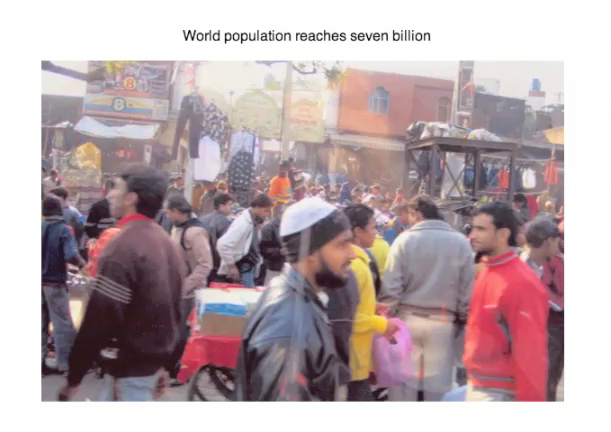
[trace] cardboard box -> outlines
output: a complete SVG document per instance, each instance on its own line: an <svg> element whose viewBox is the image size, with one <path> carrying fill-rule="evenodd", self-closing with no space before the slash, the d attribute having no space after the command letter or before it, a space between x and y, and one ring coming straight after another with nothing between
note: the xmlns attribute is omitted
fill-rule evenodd
<svg viewBox="0 0 611 432"><path fill-rule="evenodd" d="M200 327L199 332L202 334L212 335L233 336L242 337L248 317L246 316L239 316L225 315L213 313L204 313L200 319Z"/></svg>

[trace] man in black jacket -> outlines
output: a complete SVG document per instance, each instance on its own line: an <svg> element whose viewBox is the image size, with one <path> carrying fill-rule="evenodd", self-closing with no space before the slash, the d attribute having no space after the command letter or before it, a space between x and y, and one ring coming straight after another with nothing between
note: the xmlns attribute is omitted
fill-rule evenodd
<svg viewBox="0 0 611 432"><path fill-rule="evenodd" d="M74 396L84 376L101 350L109 345L112 339L117 339L118 355L110 367L102 400L149 401L158 395L158 390L167 384L167 373L162 370L178 341L182 287L186 274L186 266L179 248L153 219L162 205L167 188L167 178L155 168L138 165L130 168L114 181L114 186L108 196L112 213L121 218L118 225L122 230L105 248L99 261L97 275L82 323L70 355L67 385L60 390L60 399L69 400Z"/></svg>
<svg viewBox="0 0 611 432"><path fill-rule="evenodd" d="M112 188L113 184L113 181L109 179L104 183L104 198L101 200L94 203L89 211L85 226L85 232L90 239L98 239L100 234L106 229L111 227L115 224L116 220L111 216L109 202L106 197Z"/></svg>
<svg viewBox="0 0 611 432"><path fill-rule="evenodd" d="M318 400L323 401L346 400L347 390L342 384L342 377L349 373L338 354L326 309L328 298L323 288L334 289L343 288L348 280L350 263L355 256L351 243L352 235L349 222L342 212L319 198L307 198L289 207L283 217L280 227L280 234L290 266L285 266L281 275L273 280L262 295L246 326L238 358L235 387L235 399L239 401L295 401Z"/></svg>

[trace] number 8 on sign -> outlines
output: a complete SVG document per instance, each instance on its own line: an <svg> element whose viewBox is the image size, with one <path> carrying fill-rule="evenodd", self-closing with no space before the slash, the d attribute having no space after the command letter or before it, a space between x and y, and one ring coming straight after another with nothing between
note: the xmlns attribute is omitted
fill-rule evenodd
<svg viewBox="0 0 611 432"><path fill-rule="evenodd" d="M126 90L130 90L131 91L135 90L137 85L136 80L132 77L128 77L123 81L123 85Z"/></svg>
<svg viewBox="0 0 611 432"><path fill-rule="evenodd" d="M121 98L114 98L112 104L112 108L116 111L120 112L124 110L126 107L126 103L125 99Z"/></svg>

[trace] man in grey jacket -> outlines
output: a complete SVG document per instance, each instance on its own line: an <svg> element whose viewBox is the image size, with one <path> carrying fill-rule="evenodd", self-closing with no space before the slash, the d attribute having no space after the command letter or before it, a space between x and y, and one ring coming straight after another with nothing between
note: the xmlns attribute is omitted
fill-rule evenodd
<svg viewBox="0 0 611 432"><path fill-rule="evenodd" d="M418 390L423 390L425 401L439 401L452 387L452 371L456 330L466 322L469 301L475 276L472 248L467 238L450 227L443 219L434 201L426 196L417 196L408 203L410 230L403 232L393 243L388 257L380 300L390 305L390 310L405 322L411 333L413 344L412 358L415 372L414 378L406 384L389 390L389 400L418 400Z"/></svg>

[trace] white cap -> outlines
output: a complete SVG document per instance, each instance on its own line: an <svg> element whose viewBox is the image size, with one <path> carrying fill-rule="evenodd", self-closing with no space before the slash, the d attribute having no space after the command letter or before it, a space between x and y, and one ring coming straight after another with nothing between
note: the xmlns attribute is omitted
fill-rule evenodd
<svg viewBox="0 0 611 432"><path fill-rule="evenodd" d="M279 233L281 237L287 236L293 234L303 231L333 213L338 208L318 197L312 197L303 199L296 203L289 206L284 213L281 220Z"/></svg>

